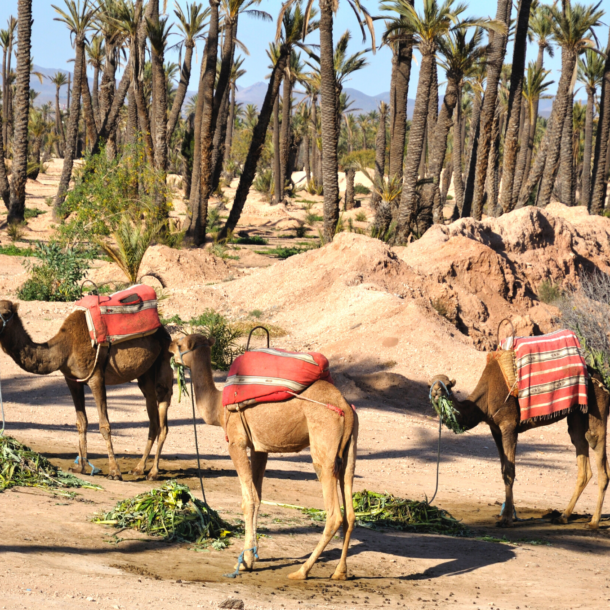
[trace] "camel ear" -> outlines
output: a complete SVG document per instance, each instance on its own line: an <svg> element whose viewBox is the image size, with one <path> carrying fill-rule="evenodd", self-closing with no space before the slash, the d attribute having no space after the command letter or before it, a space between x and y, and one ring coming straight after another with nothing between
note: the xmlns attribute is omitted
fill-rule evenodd
<svg viewBox="0 0 610 610"><path fill-rule="evenodd" d="M17 313L19 308L20 303L12 303L12 307L13 313Z"/></svg>
<svg viewBox="0 0 610 610"><path fill-rule="evenodd" d="M457 380L454 379L450 380L449 386L450 388L455 386L456 385L456 381Z"/></svg>
<svg viewBox="0 0 610 610"><path fill-rule="evenodd" d="M211 348L215 343L215 337L211 336L209 337L208 338L208 343Z"/></svg>
<svg viewBox="0 0 610 610"><path fill-rule="evenodd" d="M428 380L428 387L431 387L432 385L432 380L430 380L432 379Z"/></svg>

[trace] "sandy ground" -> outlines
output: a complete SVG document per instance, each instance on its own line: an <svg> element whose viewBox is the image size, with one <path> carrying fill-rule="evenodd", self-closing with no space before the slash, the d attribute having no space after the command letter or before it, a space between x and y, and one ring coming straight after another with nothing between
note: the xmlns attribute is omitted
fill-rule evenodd
<svg viewBox="0 0 610 610"><path fill-rule="evenodd" d="M494 528L504 493L496 450L488 430L481 427L459 437L444 431L438 495L435 502L483 536L506 537L510 545L481 540L356 529L348 562L351 579L341 584L329 580L339 557L341 541L336 538L313 569L310 580L296 584L285 577L312 552L321 528L294 510L264 505L257 569L234 580L225 579L242 547L239 538L225 551L194 552L185 545L172 545L124 531L114 540L114 531L90 522L91 515L157 484L126 475L123 483L96 477L104 491L84 490L74 501L35 489L15 489L1 494L0 608L146 608L209 608L231 598L243 600L246 608L356 608L367 607L505 609L604 608L610 606L610 576L605 566L610 549L608 516L595 533L583 527L594 506L597 491L594 477L577 506L578 514L568 526L555 526L546 514L567 504L575 482L576 464L564 421L520 436L515 491L518 516L524 519L508 531ZM329 354L343 392L357 403L361 424L355 490L370 489L421 500L435 493L437 423L431 419L425 379L440 366L458 374L460 394L474 385L485 356L458 332L449 344L450 323L412 314L415 302L398 303L367 286L354 288L350 303L356 310L364 303L378 311L380 319L361 324L347 319L342 327L333 317L332 298L306 320L295 302L264 314L288 332L274 344L289 348L311 348ZM8 433L67 469L78 451L73 404L61 374L37 377L22 371L2 353L0 367ZM199 261L213 285L202 290L184 306L189 280L171 290L171 298L164 302L164 314L199 312L211 303L236 315L248 313L247 280L266 282L270 257L240 251L240 261ZM240 488L220 429L199 424L199 440L208 501L228 519L240 518ZM148 424L143 400L135 383L108 389L114 446L124 473L129 471L144 447ZM271 455L264 488L265 500L322 508L321 492L307 450L299 455ZM163 479L180 478L199 494L189 401L177 402L176 393L170 412L170 431L161 463ZM71 308L71 304L23 303L19 312L34 340L43 341L54 334ZM246 207L243 230L278 232L273 229L284 213L268 206L256 196ZM22 260L3 256L0 272L0 298L14 298L14 289L26 278ZM90 460L107 473L106 447L97 427L97 413L88 394ZM57 178L55 166L35 184L28 183L28 205L47 209L43 198L53 194ZM26 240L47 236L50 213L29 221ZM383 332L383 316L390 316L396 327ZM396 361L389 371L377 365L390 358ZM6 245L6 232L0 232L0 241Z"/></svg>

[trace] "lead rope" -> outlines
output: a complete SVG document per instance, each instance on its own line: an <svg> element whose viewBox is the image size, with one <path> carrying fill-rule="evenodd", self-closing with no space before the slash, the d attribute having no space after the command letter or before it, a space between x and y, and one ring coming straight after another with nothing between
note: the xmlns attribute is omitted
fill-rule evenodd
<svg viewBox="0 0 610 610"><path fill-rule="evenodd" d="M0 408L2 416L2 427L0 431L0 437L4 437L5 425L5 416L3 404L2 393L1 382L1 378L0 381Z"/></svg>
<svg viewBox="0 0 610 610"><path fill-rule="evenodd" d="M190 373L189 378L191 391L192 411L195 444L197 457L197 462L198 474L204 505L209 506L206 498L201 471L200 457L198 443L198 439L196 421L196 416L194 398L194 394L192 378L192 372L189 368ZM181 355L181 361L182 359L182 352Z"/></svg>
<svg viewBox="0 0 610 610"><path fill-rule="evenodd" d="M439 432L437 454L436 480L436 484L434 493L431 499L427 502L430 506L437 495L439 484L440 461L441 453L441 447L442 425L442 414L439 414ZM445 390L448 396L451 394L443 382L439 379L430 387L429 398L432 402L432 391L434 387L439 382Z"/></svg>

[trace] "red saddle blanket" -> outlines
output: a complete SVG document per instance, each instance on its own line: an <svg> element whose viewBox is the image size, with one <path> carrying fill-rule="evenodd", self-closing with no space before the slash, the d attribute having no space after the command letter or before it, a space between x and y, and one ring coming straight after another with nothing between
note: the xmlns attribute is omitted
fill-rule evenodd
<svg viewBox="0 0 610 610"><path fill-rule="evenodd" d="M327 358L321 354L313 352L305 353L291 352L279 349L266 348L251 350L238 357L231 365L226 384L223 390L223 406L240 403L249 400L260 402L275 402L289 400L317 381L324 380L333 383L329 370L329 364Z"/></svg>
<svg viewBox="0 0 610 610"><path fill-rule="evenodd" d="M518 386L518 395L521 417L521 423L560 416L574 409L579 408L586 412L588 407L587 392L588 372L579 341L574 332L570 330L561 330L546 335L529 337L516 337L514 346ZM502 343L510 348L509 339Z"/></svg>
<svg viewBox="0 0 610 610"><path fill-rule="evenodd" d="M162 325L158 314L156 293L152 287L145 285L137 285L111 295L88 295L75 303L75 310L84 310L91 339L93 345L102 344L112 344L138 337L145 336L153 333Z"/></svg>

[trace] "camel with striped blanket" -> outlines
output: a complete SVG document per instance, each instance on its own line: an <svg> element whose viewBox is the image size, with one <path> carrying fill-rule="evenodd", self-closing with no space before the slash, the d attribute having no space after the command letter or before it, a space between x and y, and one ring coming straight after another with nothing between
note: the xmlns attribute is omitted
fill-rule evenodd
<svg viewBox="0 0 610 610"><path fill-rule="evenodd" d="M489 426L500 457L506 497L497 525L506 527L512 525L514 512L513 487L515 476L515 459L518 435L531 429L553 424L562 419L567 419L569 436L576 450L578 470L576 487L567 507L559 519L559 523L567 523L581 494L592 477L589 450L593 450L596 461L599 491L595 512L587 528L598 529L606 490L610 479L610 468L608 464L606 449L607 424L610 402L610 395L599 374L589 369L589 377L587 385L588 403L588 413L575 409L551 419L542 419L521 423L521 414L518 399L512 395L508 395L507 385L498 361L490 358L474 391L464 400L460 401L450 390L457 382L444 375L437 375L430 380L431 394L434 401L444 395L448 397L456 411L456 418L462 429L469 430L484 422ZM449 393L448 395L439 381L444 384Z"/></svg>
<svg viewBox="0 0 610 610"><path fill-rule="evenodd" d="M211 354L214 338L194 334L171 343L169 350L174 354L175 360L190 369L198 412L207 424L223 427L227 440L229 452L241 484L245 528L243 562L238 568L250 570L254 567L257 543L257 519L262 496L262 485L269 453L297 453L309 446L315 471L322 485L326 516L326 522L322 537L309 559L296 571L289 575L289 579L304 580L315 562L342 524L344 540L340 561L332 577L335 581L347 579L346 559L350 539L355 523L355 516L352 500L352 489L356 458L356 447L358 432L358 418L339 390L331 383L320 379L297 396L285 402L265 402L250 408L232 411L233 404L223 408L222 392L217 389L213 379ZM337 490L337 482L341 489L346 514L343 518ZM248 459L248 447L251 452Z"/></svg>

